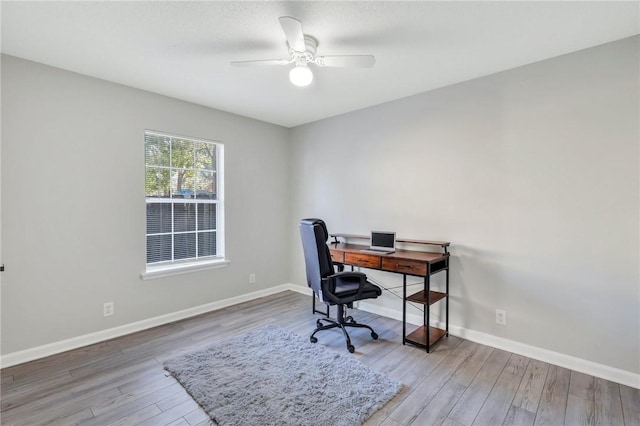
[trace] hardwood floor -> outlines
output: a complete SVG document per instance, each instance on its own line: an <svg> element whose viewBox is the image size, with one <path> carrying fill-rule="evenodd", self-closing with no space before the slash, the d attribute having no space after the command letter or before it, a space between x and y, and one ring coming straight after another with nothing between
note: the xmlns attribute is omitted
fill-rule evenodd
<svg viewBox="0 0 640 426"><path fill-rule="evenodd" d="M212 425L204 412L161 366L165 359L206 345L219 339L268 323L274 323L302 335L308 335L315 325L315 317L311 314L310 298L293 292L285 292L188 319L2 370L1 375L1 425ZM430 355L418 348L401 345L401 322L364 312L354 311L355 320L372 325L381 338L374 342L365 329L350 331L356 351L352 356L370 367L403 383L404 387L400 394L368 420L366 425L541 425L640 425L640 391L632 388L454 337L445 338ZM319 344L349 356L340 330L331 330L319 334Z"/></svg>

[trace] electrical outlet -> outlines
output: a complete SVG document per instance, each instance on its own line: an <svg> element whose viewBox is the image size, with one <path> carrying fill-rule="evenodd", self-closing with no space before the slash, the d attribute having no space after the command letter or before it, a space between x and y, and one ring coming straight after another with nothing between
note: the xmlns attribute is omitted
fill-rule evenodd
<svg viewBox="0 0 640 426"><path fill-rule="evenodd" d="M495 320L497 324L504 325L506 325L507 321L507 313L505 310L501 310L497 309L496 312L496 316Z"/></svg>
<svg viewBox="0 0 640 426"><path fill-rule="evenodd" d="M104 317L111 316L114 314L114 303L112 302L107 302L103 304L103 315Z"/></svg>
<svg viewBox="0 0 640 426"><path fill-rule="evenodd" d="M249 275L249 283L251 284L255 284L256 280L256 278L255 273L253 273Z"/></svg>

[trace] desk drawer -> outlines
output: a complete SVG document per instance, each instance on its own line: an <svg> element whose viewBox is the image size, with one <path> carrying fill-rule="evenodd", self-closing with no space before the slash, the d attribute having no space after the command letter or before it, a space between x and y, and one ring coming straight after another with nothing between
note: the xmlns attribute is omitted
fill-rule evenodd
<svg viewBox="0 0 640 426"><path fill-rule="evenodd" d="M421 276L426 276L427 272L427 266L424 262L408 260L388 258L382 258L382 269L406 274Z"/></svg>
<svg viewBox="0 0 640 426"><path fill-rule="evenodd" d="M338 251L330 250L331 258L333 262L340 263L344 263L344 252Z"/></svg>
<svg viewBox="0 0 640 426"><path fill-rule="evenodd" d="M355 253L345 253L345 263L351 265L360 266L373 269L380 269L380 257L375 255L371 255Z"/></svg>

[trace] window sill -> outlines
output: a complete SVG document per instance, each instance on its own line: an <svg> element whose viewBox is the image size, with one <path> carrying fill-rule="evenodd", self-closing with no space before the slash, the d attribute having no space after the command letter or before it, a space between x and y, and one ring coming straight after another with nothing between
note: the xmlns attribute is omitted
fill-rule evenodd
<svg viewBox="0 0 640 426"><path fill-rule="evenodd" d="M229 260L223 259L217 259L208 261L186 264L157 267L152 267L148 269L140 275L143 280L147 280L182 274L217 268L225 267L230 263Z"/></svg>

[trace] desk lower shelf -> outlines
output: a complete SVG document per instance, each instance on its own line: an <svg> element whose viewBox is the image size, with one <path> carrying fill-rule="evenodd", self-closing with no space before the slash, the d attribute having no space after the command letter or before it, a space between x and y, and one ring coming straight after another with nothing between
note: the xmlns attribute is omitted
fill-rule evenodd
<svg viewBox="0 0 640 426"><path fill-rule="evenodd" d="M427 303L426 291L423 290L412 295L407 297L407 301L417 303L423 304L423 305ZM428 302L430 305L448 296L446 293L435 291L429 291L429 297Z"/></svg>
<svg viewBox="0 0 640 426"><path fill-rule="evenodd" d="M423 347L427 347L427 331L429 331L429 346L431 346L446 334L446 330L434 327L421 326L405 337L406 342Z"/></svg>
<svg viewBox="0 0 640 426"><path fill-rule="evenodd" d="M446 313L447 311L447 330L448 328L448 285L447 292L432 291L426 289L413 294L405 298L405 304L404 308L406 313L406 302L417 303L422 305L426 308L424 324L405 337L403 343L408 343L425 348L429 351L432 346L444 336L448 335L448 331L435 327L428 326L429 306L441 300L445 299L447 302Z"/></svg>

